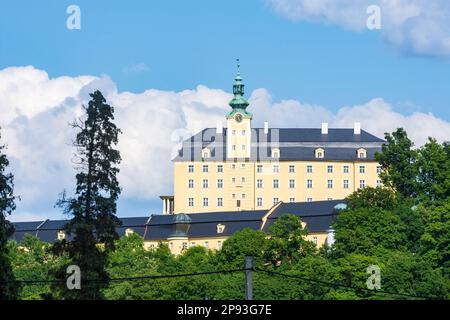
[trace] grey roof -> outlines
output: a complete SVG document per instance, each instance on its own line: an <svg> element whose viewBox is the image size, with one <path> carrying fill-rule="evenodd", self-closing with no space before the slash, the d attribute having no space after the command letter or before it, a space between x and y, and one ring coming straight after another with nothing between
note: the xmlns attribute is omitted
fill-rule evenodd
<svg viewBox="0 0 450 320"><path fill-rule="evenodd" d="M186 235L191 238L227 237L238 231L248 228L255 230L260 230L263 224L263 217L267 215L270 210L250 210L248 211L233 211L187 214L190 220ZM269 232L270 227L276 220L284 214L290 213L299 216L307 225L307 229L311 232L326 232L338 213L333 209L337 204L346 202L342 200L333 200L331 201L322 201L295 203L282 203L271 212L262 231ZM149 217L140 217L120 218L122 225L116 229L120 237L125 235L125 231L128 227L140 235L146 240L165 240L176 231L177 222L174 215L153 215ZM58 231L63 229L68 220L48 220L33 222L17 222L13 223L16 230L10 239L21 242L26 233L36 236L42 241L51 243L57 240ZM226 225L223 233L217 234L217 224Z"/></svg>
<svg viewBox="0 0 450 320"><path fill-rule="evenodd" d="M367 160L373 160L375 152L380 152L381 148L385 141L361 129L361 134L355 135L353 129L338 128L336 129L329 129L328 134L321 134L321 129L309 128L289 128L269 129L268 134L264 134L264 128L252 128L252 135L251 159L257 161L266 160L270 160L272 148L280 148L280 156L279 160L315 160L319 161L340 160L346 160L351 161L357 159L357 149L362 148L367 149ZM201 150L206 147L211 148L211 157L207 160L214 161L221 161L226 160L226 152L227 148L226 144L228 131L225 127L221 133L216 133L216 129L212 128L206 128L183 142L177 156L173 161L192 161L201 159ZM325 149L325 158L316 160L314 151L317 147Z"/></svg>

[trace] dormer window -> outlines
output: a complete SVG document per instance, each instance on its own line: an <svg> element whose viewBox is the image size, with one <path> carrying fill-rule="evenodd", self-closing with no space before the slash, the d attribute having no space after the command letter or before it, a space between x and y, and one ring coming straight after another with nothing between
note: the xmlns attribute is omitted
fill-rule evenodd
<svg viewBox="0 0 450 320"><path fill-rule="evenodd" d="M130 228L127 228L125 231L125 236L127 236L127 237L133 234L134 232L134 230Z"/></svg>
<svg viewBox="0 0 450 320"><path fill-rule="evenodd" d="M315 150L315 158L324 158L324 149L320 148L319 148Z"/></svg>
<svg viewBox="0 0 450 320"><path fill-rule="evenodd" d="M61 231L58 231L57 236L58 240L64 240L66 237L66 235L64 231L63 230L59 230Z"/></svg>
<svg viewBox="0 0 450 320"><path fill-rule="evenodd" d="M211 154L211 152L209 148L204 148L202 151L202 158L205 159L210 158Z"/></svg>
<svg viewBox="0 0 450 320"><path fill-rule="evenodd" d="M366 149L362 148L359 148L357 151L357 157L360 159L364 159L368 156L367 155Z"/></svg>
<svg viewBox="0 0 450 320"><path fill-rule="evenodd" d="M280 156L280 150L278 148L274 148L273 150L272 148L271 157L274 158L279 158Z"/></svg>
<svg viewBox="0 0 450 320"><path fill-rule="evenodd" d="M222 234L223 233L225 229L225 225L223 224L218 224L217 227L217 232L218 234Z"/></svg>

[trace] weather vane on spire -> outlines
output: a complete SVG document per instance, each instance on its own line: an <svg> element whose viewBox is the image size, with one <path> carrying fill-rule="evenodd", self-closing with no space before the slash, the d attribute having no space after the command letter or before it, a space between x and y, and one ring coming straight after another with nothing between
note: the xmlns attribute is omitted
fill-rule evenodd
<svg viewBox="0 0 450 320"><path fill-rule="evenodd" d="M239 75L240 72L240 65L239 58L236 59L237 65L237 71Z"/></svg>

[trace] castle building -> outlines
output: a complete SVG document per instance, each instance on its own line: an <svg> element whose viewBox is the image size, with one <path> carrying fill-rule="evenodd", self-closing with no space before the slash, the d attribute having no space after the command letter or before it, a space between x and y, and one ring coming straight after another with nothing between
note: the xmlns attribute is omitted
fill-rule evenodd
<svg viewBox="0 0 450 320"><path fill-rule="evenodd" d="M374 157L375 153L381 151L382 145L385 141L361 129L360 123L355 123L353 128L328 128L328 123L322 123L321 128L270 128L266 121L262 129L252 127L252 114L247 109L249 103L244 96L244 86L238 65L238 70L233 87L234 98L229 103L231 110L226 116L226 129L220 124L215 128L207 128L184 141L178 155L174 160L174 195L162 197L164 203L163 214L170 214L252 210L267 210L279 202L301 202L342 199L358 189L367 186L375 187L382 185L379 176L381 169Z"/></svg>

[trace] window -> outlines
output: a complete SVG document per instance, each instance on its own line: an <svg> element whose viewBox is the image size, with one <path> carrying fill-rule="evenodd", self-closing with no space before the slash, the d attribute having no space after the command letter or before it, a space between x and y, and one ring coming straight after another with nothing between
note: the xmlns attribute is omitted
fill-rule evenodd
<svg viewBox="0 0 450 320"><path fill-rule="evenodd" d="M359 172L362 174L366 173L365 172L365 166L359 166Z"/></svg>
<svg viewBox="0 0 450 320"><path fill-rule="evenodd" d="M196 244L196 242L191 242L191 247L194 247Z"/></svg>
<svg viewBox="0 0 450 320"><path fill-rule="evenodd" d="M223 198L219 197L221 198L217 198L217 205L218 207L222 207L223 205Z"/></svg>
<svg viewBox="0 0 450 320"><path fill-rule="evenodd" d="M328 201L332 201L334 199L332 198L327 198Z"/></svg>
<svg viewBox="0 0 450 320"><path fill-rule="evenodd" d="M189 173L193 173L194 171L194 165L188 165L188 171Z"/></svg>
<svg viewBox="0 0 450 320"><path fill-rule="evenodd" d="M209 203L208 198L203 198L203 205L204 207L208 207Z"/></svg>
<svg viewBox="0 0 450 320"><path fill-rule="evenodd" d="M232 183L235 183L236 180L233 176L232 181Z"/></svg>
<svg viewBox="0 0 450 320"><path fill-rule="evenodd" d="M308 179L307 182L307 188L310 189L313 187L313 181L310 179Z"/></svg>
<svg viewBox="0 0 450 320"><path fill-rule="evenodd" d="M210 150L208 148L204 148L206 149L203 149L202 153L202 157L205 158L210 158L210 154L211 154Z"/></svg>
<svg viewBox="0 0 450 320"><path fill-rule="evenodd" d="M232 135L236 135L236 130L232 130Z"/></svg>
<svg viewBox="0 0 450 320"><path fill-rule="evenodd" d="M263 166L261 165L257 165L257 173L262 173L263 171Z"/></svg>
<svg viewBox="0 0 450 320"><path fill-rule="evenodd" d="M217 172L219 173L223 173L223 165L218 165L217 168Z"/></svg>
<svg viewBox="0 0 450 320"><path fill-rule="evenodd" d="M237 207L240 208L241 204L241 200L237 200Z"/></svg>
<svg viewBox="0 0 450 320"><path fill-rule="evenodd" d="M170 242L169 245L170 250L173 250L173 242Z"/></svg>
<svg viewBox="0 0 450 320"><path fill-rule="evenodd" d="M271 157L274 158L279 158L280 156L280 150L277 148L275 148L271 150Z"/></svg>
<svg viewBox="0 0 450 320"><path fill-rule="evenodd" d="M223 233L225 229L225 225L223 224L217 224L217 233L221 234L222 233Z"/></svg>
<svg viewBox="0 0 450 320"><path fill-rule="evenodd" d="M188 188L194 188L194 180L193 179L189 179L188 182Z"/></svg>
<svg viewBox="0 0 450 320"><path fill-rule="evenodd" d="M307 198L307 202L312 202L314 200L311 198Z"/></svg>
<svg viewBox="0 0 450 320"><path fill-rule="evenodd" d="M357 152L358 158L363 159L367 157L367 153L365 149L363 148L361 148L357 150Z"/></svg>
<svg viewBox="0 0 450 320"><path fill-rule="evenodd" d="M220 250L222 249L222 241L217 241L217 249Z"/></svg>
<svg viewBox="0 0 450 320"><path fill-rule="evenodd" d="M382 187L382 181L381 180L377 180L376 184L378 188L379 187Z"/></svg>
<svg viewBox="0 0 450 320"><path fill-rule="evenodd" d="M217 188L223 188L223 179L218 179L217 182Z"/></svg>
<svg viewBox="0 0 450 320"><path fill-rule="evenodd" d="M257 205L258 207L262 207L263 203L263 199L260 197L258 197L257 200Z"/></svg>
<svg viewBox="0 0 450 320"><path fill-rule="evenodd" d="M243 151L246 150L246 145L242 145L242 149Z"/></svg>
<svg viewBox="0 0 450 320"><path fill-rule="evenodd" d="M244 135L245 137L246 132L247 131L243 130L241 132L243 137Z"/></svg>
<svg viewBox="0 0 450 320"><path fill-rule="evenodd" d="M279 165L273 165L273 173L279 173Z"/></svg>
<svg viewBox="0 0 450 320"><path fill-rule="evenodd" d="M365 188L365 180L360 180L359 186L361 189Z"/></svg>
<svg viewBox="0 0 450 320"><path fill-rule="evenodd" d="M236 165L234 164L232 164L231 168L234 170L236 167Z"/></svg>
<svg viewBox="0 0 450 320"><path fill-rule="evenodd" d="M275 205L279 202L279 198L275 197L273 199L273 205Z"/></svg>
<svg viewBox="0 0 450 320"><path fill-rule="evenodd" d="M295 201L295 198L289 198L289 202L292 203L296 202Z"/></svg>
<svg viewBox="0 0 450 320"><path fill-rule="evenodd" d="M315 157L318 158L324 158L324 150L321 148L319 148L315 150Z"/></svg>
<svg viewBox="0 0 450 320"><path fill-rule="evenodd" d="M236 149L236 145L232 145L232 150L235 151Z"/></svg>
<svg viewBox="0 0 450 320"><path fill-rule="evenodd" d="M295 165L289 165L289 173L295 173Z"/></svg>
<svg viewBox="0 0 450 320"><path fill-rule="evenodd" d="M316 246L317 246L318 240L316 236L314 236L312 240L313 244Z"/></svg>
<svg viewBox="0 0 450 320"><path fill-rule="evenodd" d="M207 250L209 247L209 242L207 241L204 242L204 246Z"/></svg>
<svg viewBox="0 0 450 320"><path fill-rule="evenodd" d="M312 165L308 165L307 168L307 173L312 173L313 171L313 166Z"/></svg>
<svg viewBox="0 0 450 320"><path fill-rule="evenodd" d="M382 167L381 166L377 166L377 174L380 175L382 171Z"/></svg>
<svg viewBox="0 0 450 320"><path fill-rule="evenodd" d="M245 167L245 163L242 163L241 166L242 169L246 168Z"/></svg>
<svg viewBox="0 0 450 320"><path fill-rule="evenodd" d="M208 173L208 165L203 165L202 170L204 173Z"/></svg>
<svg viewBox="0 0 450 320"><path fill-rule="evenodd" d="M333 166L332 165L328 165L327 168L327 172L329 173L333 173Z"/></svg>
<svg viewBox="0 0 450 320"><path fill-rule="evenodd" d="M183 242L182 245L182 250L187 250L188 246L188 243L187 242Z"/></svg>
<svg viewBox="0 0 450 320"><path fill-rule="evenodd" d="M194 198L188 198L188 205L189 207L193 207L194 205Z"/></svg>
<svg viewBox="0 0 450 320"><path fill-rule="evenodd" d="M349 187L349 180L343 180L343 187L344 189L348 189Z"/></svg>
<svg viewBox="0 0 450 320"><path fill-rule="evenodd" d="M333 180L328 180L327 183L327 187L328 189L332 189L333 187Z"/></svg>
<svg viewBox="0 0 450 320"><path fill-rule="evenodd" d="M349 173L349 166L348 165L344 165L343 168L343 173Z"/></svg>
<svg viewBox="0 0 450 320"><path fill-rule="evenodd" d="M245 199L246 195L244 192L241 196L242 199Z"/></svg>
<svg viewBox="0 0 450 320"><path fill-rule="evenodd" d="M263 188L263 180L262 179L258 179L257 182L257 188Z"/></svg>
<svg viewBox="0 0 450 320"><path fill-rule="evenodd" d="M208 188L208 179L203 179L203 188Z"/></svg>
<svg viewBox="0 0 450 320"><path fill-rule="evenodd" d="M241 177L241 182L244 183L245 181L245 177Z"/></svg>
<svg viewBox="0 0 450 320"><path fill-rule="evenodd" d="M279 180L278 179L274 179L273 182L273 188L279 188Z"/></svg>
<svg viewBox="0 0 450 320"><path fill-rule="evenodd" d="M295 180L294 179L290 179L289 182L289 188L295 188Z"/></svg>

